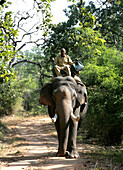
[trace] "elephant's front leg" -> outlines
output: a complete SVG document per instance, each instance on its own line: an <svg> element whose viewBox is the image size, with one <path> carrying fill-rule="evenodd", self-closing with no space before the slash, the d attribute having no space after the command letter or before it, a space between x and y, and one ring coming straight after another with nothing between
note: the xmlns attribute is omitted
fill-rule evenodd
<svg viewBox="0 0 123 170"><path fill-rule="evenodd" d="M77 134L78 122L75 121L71 119L70 121L69 132L69 136L68 141L67 152L68 150L66 157L73 158L78 158L79 156L78 151L77 153L76 146ZM80 108L77 108L74 114L75 114L76 117L80 111Z"/></svg>
<svg viewBox="0 0 123 170"><path fill-rule="evenodd" d="M62 122L60 124L59 116L57 120L55 123L56 131L57 131L58 141L58 149L57 156L62 157L64 157L66 154L66 152L68 140L69 126L65 124Z"/></svg>

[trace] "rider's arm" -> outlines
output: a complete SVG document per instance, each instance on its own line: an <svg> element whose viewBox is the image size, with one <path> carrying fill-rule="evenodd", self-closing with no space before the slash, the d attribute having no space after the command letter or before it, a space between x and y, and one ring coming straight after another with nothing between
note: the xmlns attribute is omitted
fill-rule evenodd
<svg viewBox="0 0 123 170"><path fill-rule="evenodd" d="M68 63L71 67L73 64L73 62L69 56L68 57Z"/></svg>

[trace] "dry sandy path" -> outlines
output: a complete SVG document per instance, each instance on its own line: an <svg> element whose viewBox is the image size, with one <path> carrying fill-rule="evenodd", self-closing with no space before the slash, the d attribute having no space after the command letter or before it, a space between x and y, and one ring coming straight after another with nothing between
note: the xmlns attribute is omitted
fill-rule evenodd
<svg viewBox="0 0 123 170"><path fill-rule="evenodd" d="M58 145L57 138L54 125L51 123L51 119L46 117L45 118L35 117L36 118L32 118L21 120L16 120L14 124L10 124L9 128L13 129L16 133L16 138L20 139L19 141L14 143L15 144L10 147L6 148L5 151L0 158L0 170L41 170L39 169L48 170L58 170L56 169L63 170L69 170L94 169L98 167L99 167L98 161L97 163L96 160L90 159L86 154L91 152L91 146L86 144L78 144L77 146L80 157L79 159L67 159L55 156L56 154ZM105 163L105 167L109 168L110 167L109 163Z"/></svg>

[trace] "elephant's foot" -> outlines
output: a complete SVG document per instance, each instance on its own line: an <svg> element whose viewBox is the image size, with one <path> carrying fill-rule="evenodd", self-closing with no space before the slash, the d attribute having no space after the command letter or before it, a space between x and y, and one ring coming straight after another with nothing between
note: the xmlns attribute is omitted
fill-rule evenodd
<svg viewBox="0 0 123 170"><path fill-rule="evenodd" d="M77 151L73 151L71 152L67 151L65 155L66 158L79 158L79 155Z"/></svg>
<svg viewBox="0 0 123 170"><path fill-rule="evenodd" d="M58 157L65 157L65 155L66 154L62 153L57 152L56 155Z"/></svg>
<svg viewBox="0 0 123 170"><path fill-rule="evenodd" d="M61 153L57 152L56 155L57 157L61 157L72 158L79 158L79 155L77 151L71 151L73 152L66 151L65 155L64 153Z"/></svg>

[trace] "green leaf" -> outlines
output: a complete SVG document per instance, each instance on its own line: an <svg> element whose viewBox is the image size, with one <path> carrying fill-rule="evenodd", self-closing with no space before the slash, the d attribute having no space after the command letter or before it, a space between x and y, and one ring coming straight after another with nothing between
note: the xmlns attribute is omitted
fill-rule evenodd
<svg viewBox="0 0 123 170"><path fill-rule="evenodd" d="M10 81L9 80L9 77L6 76L6 82Z"/></svg>

